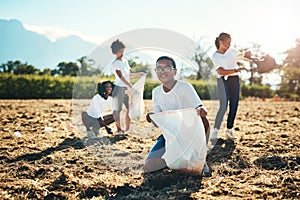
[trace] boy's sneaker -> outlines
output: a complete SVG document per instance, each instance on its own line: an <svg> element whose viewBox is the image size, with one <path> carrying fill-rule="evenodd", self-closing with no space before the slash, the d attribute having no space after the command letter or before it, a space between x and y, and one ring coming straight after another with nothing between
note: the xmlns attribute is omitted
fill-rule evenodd
<svg viewBox="0 0 300 200"><path fill-rule="evenodd" d="M87 131L87 134L88 138L94 138L95 136L93 132L91 131Z"/></svg>
<svg viewBox="0 0 300 200"><path fill-rule="evenodd" d="M211 171L209 167L206 162L205 163L202 171L202 175L203 177L207 177L211 176Z"/></svg>
<svg viewBox="0 0 300 200"><path fill-rule="evenodd" d="M226 134L227 138L231 140L233 140L237 138L233 133L232 129L227 129Z"/></svg>
<svg viewBox="0 0 300 200"><path fill-rule="evenodd" d="M218 136L218 129L216 128L215 127L211 134L210 138L211 142L215 142L217 140Z"/></svg>

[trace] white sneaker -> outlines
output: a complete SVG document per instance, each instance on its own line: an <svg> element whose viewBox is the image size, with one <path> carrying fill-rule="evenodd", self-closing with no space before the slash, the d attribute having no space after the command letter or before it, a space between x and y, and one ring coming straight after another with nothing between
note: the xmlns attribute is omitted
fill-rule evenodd
<svg viewBox="0 0 300 200"><path fill-rule="evenodd" d="M95 136L93 132L91 131L87 131L87 134L88 138L94 138Z"/></svg>
<svg viewBox="0 0 300 200"><path fill-rule="evenodd" d="M216 141L218 137L218 133L219 129L215 128L214 129L211 134L210 139L212 141Z"/></svg>
<svg viewBox="0 0 300 200"><path fill-rule="evenodd" d="M117 131L115 135L125 135L125 131L121 130Z"/></svg>
<svg viewBox="0 0 300 200"><path fill-rule="evenodd" d="M226 134L227 138L231 140L233 140L237 138L233 133L232 129L227 129Z"/></svg>

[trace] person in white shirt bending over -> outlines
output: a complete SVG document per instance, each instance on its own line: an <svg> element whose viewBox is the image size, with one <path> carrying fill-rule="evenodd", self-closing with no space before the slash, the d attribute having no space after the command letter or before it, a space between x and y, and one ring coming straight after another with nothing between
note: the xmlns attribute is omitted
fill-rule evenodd
<svg viewBox="0 0 300 200"><path fill-rule="evenodd" d="M113 99L113 114L116 124L118 134L119 133L124 133L124 132L121 127L120 118L120 112L122 109L122 105L124 104L127 110L126 109L125 120L125 130L128 131L130 127L130 122L131 120L129 114L129 91L132 87L132 84L130 82L130 78L134 78L139 77L145 74L144 72L134 73L130 73L131 68L127 60L123 58L125 46L120 40L116 40L111 44L112 53L115 54L116 58L113 62L112 65L113 70L115 77L115 82L114 80L115 87L112 95Z"/></svg>
<svg viewBox="0 0 300 200"><path fill-rule="evenodd" d="M85 126L87 131L88 137L92 137L100 135L99 134L99 130L102 126L103 127L105 128L108 134L112 134L114 132L106 125L108 125L114 122L113 114L110 114L103 116L102 112L109 108L112 110L112 97L111 97L113 89L113 83L109 81L104 81L106 82L98 83L98 92L92 99L88 108L86 112L82 112L82 121Z"/></svg>
<svg viewBox="0 0 300 200"><path fill-rule="evenodd" d="M157 59L155 71L159 80L162 84L152 90L152 106L153 112L147 114L146 118L148 122L152 122L150 115L156 113L180 109L195 108L195 110L201 118L203 122L205 129L206 139L206 143L208 142L209 134L209 124L207 118L207 109L203 105L201 100L195 90L191 84L180 80L175 80L175 76L177 72L176 65L175 61L171 58L167 56L163 56ZM148 155L145 162L144 169L146 172L150 172L158 170L166 167L166 162L162 157L165 152L165 139L162 133L157 139L156 144L153 146ZM207 176L210 175L210 170L206 162L203 169L203 175Z"/></svg>
<svg viewBox="0 0 300 200"><path fill-rule="evenodd" d="M238 107L239 98L240 92L240 84L239 75L242 70L247 70L243 67L237 67L237 61L248 57L245 56L250 54L249 50L245 55L241 54L236 50L232 49L229 49L231 44L231 36L226 33L222 33L215 39L215 44L217 51L213 54L212 58L215 68L217 72L217 91L219 98L220 105L215 120L214 128L211 134L210 141L215 142L218 137L218 132L221 126L222 121L227 109L229 101L229 112L227 120L227 129L226 134L227 138L232 140L236 138L232 131Z"/></svg>

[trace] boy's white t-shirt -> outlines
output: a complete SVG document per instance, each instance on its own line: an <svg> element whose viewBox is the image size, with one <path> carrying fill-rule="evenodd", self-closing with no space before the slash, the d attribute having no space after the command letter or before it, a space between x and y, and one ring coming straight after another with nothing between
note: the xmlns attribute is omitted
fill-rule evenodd
<svg viewBox="0 0 300 200"><path fill-rule="evenodd" d="M237 65L237 61L242 60L244 56L243 55L239 55L239 53L237 50L233 49L229 49L223 54L216 52L215 51L212 57L212 58L215 69L216 70L220 67L222 67L227 70L229 70L236 69ZM239 71L235 73L230 75L230 76L234 76L239 75ZM217 77L220 78L221 76L221 75L217 73Z"/></svg>
<svg viewBox="0 0 300 200"><path fill-rule="evenodd" d="M110 95L106 100L103 98L98 94L96 94L92 99L89 106L87 110L88 115L94 118L97 118L102 117L102 113L106 110L108 109L112 110L112 98Z"/></svg>
<svg viewBox="0 0 300 200"><path fill-rule="evenodd" d="M120 87L127 87L127 86L120 78L117 74L116 71L117 70L121 71L123 77L129 82L130 82L130 65L129 65L127 60L123 58L121 59L123 60L119 60L115 59L112 64L112 68L115 76L115 79L114 84Z"/></svg>
<svg viewBox="0 0 300 200"><path fill-rule="evenodd" d="M153 112L156 113L173 110L191 108L195 108L202 104L201 100L192 85L189 83L177 80L176 84L175 85L169 92L165 92L163 88L163 85L161 85L152 90L152 96Z"/></svg>

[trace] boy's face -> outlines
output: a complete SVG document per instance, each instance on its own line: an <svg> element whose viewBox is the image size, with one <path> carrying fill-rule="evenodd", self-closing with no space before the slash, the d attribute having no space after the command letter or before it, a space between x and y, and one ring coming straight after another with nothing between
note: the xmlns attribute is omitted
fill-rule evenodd
<svg viewBox="0 0 300 200"><path fill-rule="evenodd" d="M118 50L116 54L117 59L118 58L122 58L124 53L124 49L126 48L121 48L123 49Z"/></svg>
<svg viewBox="0 0 300 200"><path fill-rule="evenodd" d="M155 71L156 71L157 76L161 83L164 84L171 82L169 81L174 81L174 78L177 72L177 70L172 66L171 61L167 60L159 60L161 61L157 62Z"/></svg>

